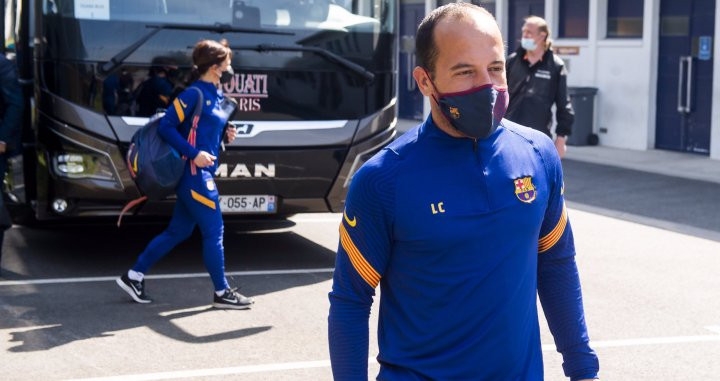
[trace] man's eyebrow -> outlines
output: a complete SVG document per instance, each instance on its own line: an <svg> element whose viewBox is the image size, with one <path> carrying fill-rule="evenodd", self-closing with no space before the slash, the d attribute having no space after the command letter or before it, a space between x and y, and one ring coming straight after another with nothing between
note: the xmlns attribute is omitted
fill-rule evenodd
<svg viewBox="0 0 720 381"><path fill-rule="evenodd" d="M450 68L451 71L467 68L473 68L473 65L471 65L467 63L458 63Z"/></svg>
<svg viewBox="0 0 720 381"><path fill-rule="evenodd" d="M466 63L458 63L451 67L450 70L453 71L461 69L471 68L475 67L473 65ZM493 61L490 65L505 65L504 61L500 60L495 60L497 61Z"/></svg>

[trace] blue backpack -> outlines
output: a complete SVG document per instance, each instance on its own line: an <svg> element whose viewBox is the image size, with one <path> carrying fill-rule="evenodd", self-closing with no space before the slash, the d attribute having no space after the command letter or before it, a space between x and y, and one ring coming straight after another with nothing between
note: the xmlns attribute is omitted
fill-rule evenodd
<svg viewBox="0 0 720 381"><path fill-rule="evenodd" d="M128 203L123 209L118 219L117 225L120 226L123 215L135 206L147 200L161 200L174 193L183 173L186 162L186 158L182 156L165 141L158 133L158 127L162 116L158 114L153 117L133 135L126 157L126 163L132 178L143 196ZM192 123L190 136L188 140L192 146L196 146L194 136L202 110L203 102L203 96L200 88L190 87L198 93L198 97L190 122Z"/></svg>

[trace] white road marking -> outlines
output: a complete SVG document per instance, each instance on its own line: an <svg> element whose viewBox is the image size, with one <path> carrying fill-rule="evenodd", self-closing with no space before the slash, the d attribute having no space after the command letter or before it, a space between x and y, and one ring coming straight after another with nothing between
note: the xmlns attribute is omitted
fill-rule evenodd
<svg viewBox="0 0 720 381"><path fill-rule="evenodd" d="M342 219L341 215L337 216L339 217L327 218L291 218L290 220L295 222L310 223L330 223L328 222L340 223Z"/></svg>
<svg viewBox="0 0 720 381"><path fill-rule="evenodd" d="M612 348L634 346L670 344L677 344L701 342L720 342L720 335L699 335L695 336L658 337L650 338L625 339L615 340L591 341L590 345L593 349L602 348ZM555 344L541 346L544 351L555 351L556 349Z"/></svg>
<svg viewBox="0 0 720 381"><path fill-rule="evenodd" d="M10 281L0 281L0 286L17 286L47 284L80 283L114 281L118 276L107 276L103 277L88 277L66 278L34 279ZM240 276L263 275L280 275L301 274L324 273L332 273L335 268L314 268L312 269L299 269L277 270L247 271L227 272L225 276ZM209 277L208 273L187 273L183 274L168 274L148 275L144 277L147 279L173 279Z"/></svg>
<svg viewBox="0 0 720 381"><path fill-rule="evenodd" d="M93 378L74 379L69 381L148 381L224 375L230 375L306 369L317 368L327 368L331 366L329 360L263 364L221 368L200 369L181 371L151 373ZM701 342L720 342L720 335L702 335L696 336L661 337L618 340L594 341L590 344L594 349L603 348L666 344L671 344ZM542 351L555 351L555 345L542 345ZM367 360L371 363L376 363L376 359L372 357Z"/></svg>
<svg viewBox="0 0 720 381"><path fill-rule="evenodd" d="M159 316L168 317L178 314L181 314L191 312L196 312L205 311L212 308L212 306L210 305L204 305L202 306L194 307L190 308L161 312L158 314Z"/></svg>
<svg viewBox="0 0 720 381"><path fill-rule="evenodd" d="M4 332L5 331L15 333L19 333L32 331L44 329L54 328L62 326L62 324L51 324L47 325L42 325L32 326L13 328L9 328L0 330L0 332Z"/></svg>
<svg viewBox="0 0 720 381"><path fill-rule="evenodd" d="M275 371L279 371L330 367L330 360L323 360L321 361L313 361L282 363L255 365L233 367L221 368L201 369L181 371L151 373L93 378L74 379L69 381L142 381L173 379L227 375L254 373Z"/></svg>

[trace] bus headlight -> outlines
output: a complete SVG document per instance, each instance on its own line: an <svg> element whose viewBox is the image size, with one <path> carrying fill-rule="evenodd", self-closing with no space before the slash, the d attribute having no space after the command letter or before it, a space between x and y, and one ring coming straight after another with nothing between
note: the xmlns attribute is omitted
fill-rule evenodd
<svg viewBox="0 0 720 381"><path fill-rule="evenodd" d="M107 156L93 153L58 152L54 154L52 158L53 167L54 171L58 176L75 179L91 179L113 181L115 180L114 172L112 164Z"/></svg>

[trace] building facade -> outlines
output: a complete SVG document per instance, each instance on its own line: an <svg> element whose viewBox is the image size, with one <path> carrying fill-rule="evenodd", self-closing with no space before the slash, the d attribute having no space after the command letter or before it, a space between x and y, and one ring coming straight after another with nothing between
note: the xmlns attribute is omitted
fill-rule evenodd
<svg viewBox="0 0 720 381"><path fill-rule="evenodd" d="M574 87L596 87L598 91L595 101L594 128L601 145L638 150L661 149L699 154L720 160L720 102L712 102L720 97L720 60L714 60L714 52L719 45L714 32L720 28L720 11L713 0L465 0L485 7L495 15L511 52L518 47L523 19L529 15L545 17L551 29L554 49L564 60L568 68L568 85ZM420 119L428 112L429 107L412 83L411 69L414 65L413 36L419 22L427 12L452 0L401 0L400 23L401 33L400 74L400 117Z"/></svg>

